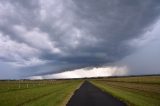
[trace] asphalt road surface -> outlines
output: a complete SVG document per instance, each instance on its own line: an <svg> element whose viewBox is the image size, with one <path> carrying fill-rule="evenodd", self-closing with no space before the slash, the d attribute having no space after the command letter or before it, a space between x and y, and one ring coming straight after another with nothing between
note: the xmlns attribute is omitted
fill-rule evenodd
<svg viewBox="0 0 160 106"><path fill-rule="evenodd" d="M92 84L86 81L85 81L78 90L76 90L74 94L71 98L67 104L67 106L126 106L126 104L125 104L112 96L111 95L106 93L102 91L98 88L96 87Z"/></svg>

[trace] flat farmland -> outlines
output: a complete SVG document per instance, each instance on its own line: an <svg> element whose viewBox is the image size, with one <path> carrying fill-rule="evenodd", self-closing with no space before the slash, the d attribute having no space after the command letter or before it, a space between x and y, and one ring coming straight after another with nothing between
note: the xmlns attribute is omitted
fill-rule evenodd
<svg viewBox="0 0 160 106"><path fill-rule="evenodd" d="M135 76L133 77L110 77L93 79L93 78L89 79L65 80L8 80L0 81L0 106L67 106L121 106L160 106L160 76Z"/></svg>
<svg viewBox="0 0 160 106"><path fill-rule="evenodd" d="M33 81L27 80L20 80L14 81L6 80L4 81L0 81L0 106L65 106L65 105L68 101L72 95L75 90L81 85L82 81L82 80L42 80L37 80Z"/></svg>
<svg viewBox="0 0 160 106"><path fill-rule="evenodd" d="M120 100L125 102L127 105L134 106L160 106L160 76L138 76L136 77L124 77L110 78L106 78L100 79L90 80L92 83L93 84L102 90L108 93L109 93Z"/></svg>

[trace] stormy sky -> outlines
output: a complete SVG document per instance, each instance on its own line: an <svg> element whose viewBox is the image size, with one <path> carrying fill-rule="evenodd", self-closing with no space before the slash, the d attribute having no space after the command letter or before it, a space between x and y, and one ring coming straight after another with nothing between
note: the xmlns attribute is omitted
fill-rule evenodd
<svg viewBox="0 0 160 106"><path fill-rule="evenodd" d="M160 74L160 1L158 0L0 0L0 79L31 78L48 78L81 77L118 75L145 74Z"/></svg>

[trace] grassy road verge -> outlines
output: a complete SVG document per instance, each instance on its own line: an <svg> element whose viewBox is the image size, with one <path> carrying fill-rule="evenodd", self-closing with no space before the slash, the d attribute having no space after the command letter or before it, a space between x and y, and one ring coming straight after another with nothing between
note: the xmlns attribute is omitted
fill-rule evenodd
<svg viewBox="0 0 160 106"><path fill-rule="evenodd" d="M129 105L134 106L160 106L160 82L160 77L151 77L147 76L145 77L128 77L122 78L111 78L99 80L91 80L92 83L104 91L109 93L114 96L125 102Z"/></svg>
<svg viewBox="0 0 160 106"><path fill-rule="evenodd" d="M1 92L0 95L0 106L15 106L19 105L30 106L64 106L69 99L72 94L75 90L81 83L83 81L77 80L72 80L68 81L62 81L51 84L48 84L40 87L36 87L25 89L14 90L6 92Z"/></svg>

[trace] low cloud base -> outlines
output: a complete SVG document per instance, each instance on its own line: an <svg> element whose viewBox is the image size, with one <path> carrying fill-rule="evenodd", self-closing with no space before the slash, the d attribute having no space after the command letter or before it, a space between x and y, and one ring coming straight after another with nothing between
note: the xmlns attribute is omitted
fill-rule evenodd
<svg viewBox="0 0 160 106"><path fill-rule="evenodd" d="M114 76L118 76L127 75L128 71L127 67L125 66L121 67L101 67L95 68L97 67L90 68L86 68L78 69L70 71L67 71L59 73L47 75L41 76L32 76L28 78L30 79L64 79L68 78L66 79L75 78L83 78L98 77Z"/></svg>

